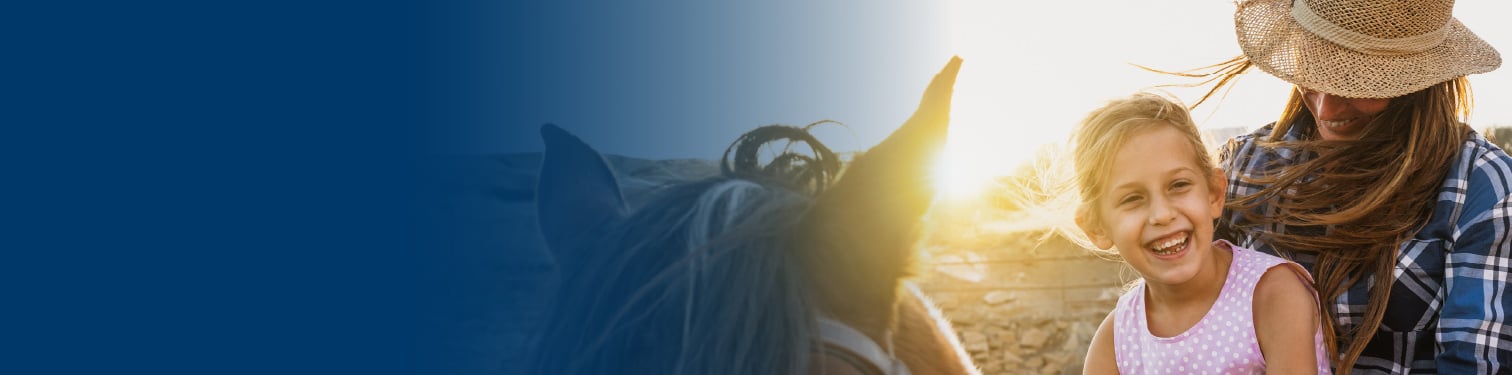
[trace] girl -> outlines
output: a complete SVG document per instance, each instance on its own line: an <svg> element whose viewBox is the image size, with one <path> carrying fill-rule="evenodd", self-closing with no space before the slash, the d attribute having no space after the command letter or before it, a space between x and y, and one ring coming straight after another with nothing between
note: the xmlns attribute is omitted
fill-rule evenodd
<svg viewBox="0 0 1512 375"><path fill-rule="evenodd" d="M1324 346L1310 276L1297 264L1214 239L1214 220L1223 212L1226 180L1212 162L1197 129L1184 108L1158 95L1142 93L1112 102L1088 115L1075 135L1074 162L1081 201L1075 221L1090 244L1104 250L1113 250L1142 276L1102 322L1089 348L1084 369L1087 374L1206 373L1329 373L1328 351Z"/></svg>

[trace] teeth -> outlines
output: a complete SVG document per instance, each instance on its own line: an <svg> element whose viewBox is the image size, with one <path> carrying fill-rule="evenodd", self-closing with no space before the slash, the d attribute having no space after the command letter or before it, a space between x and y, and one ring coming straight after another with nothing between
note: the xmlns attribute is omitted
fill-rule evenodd
<svg viewBox="0 0 1512 375"><path fill-rule="evenodd" d="M1164 242L1152 246L1151 250L1159 255L1166 255L1173 254L1184 246L1189 237L1185 236L1181 236L1181 237L1168 240Z"/></svg>
<svg viewBox="0 0 1512 375"><path fill-rule="evenodd" d="M1347 120L1333 121L1318 121L1319 124L1331 129L1335 129L1346 125L1356 119L1345 119Z"/></svg>

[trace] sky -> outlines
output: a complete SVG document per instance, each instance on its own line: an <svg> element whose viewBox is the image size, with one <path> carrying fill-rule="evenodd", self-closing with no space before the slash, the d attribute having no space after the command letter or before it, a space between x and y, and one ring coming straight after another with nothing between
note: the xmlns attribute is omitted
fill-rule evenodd
<svg viewBox="0 0 1512 375"><path fill-rule="evenodd" d="M1234 39L1232 2L1215 0L1059 2L1006 2L965 0L952 2L952 47L967 60L957 83L949 155L946 165L959 188L973 186L972 181L1008 172L1041 144L1064 141L1073 125L1088 111L1109 100L1149 87L1192 81L1137 69L1134 64L1170 71L1180 71L1222 62L1241 53ZM1202 129L1242 127L1253 130L1277 117L1292 86L1254 68L1216 105L1205 103L1192 116ZM1473 126L1512 125L1512 79L1512 69L1505 68L1470 77L1477 105L1471 119ZM1504 1L1462 0L1456 3L1455 15L1474 32L1507 55L1512 49L1512 25L1494 17L1512 10ZM1190 103L1200 98L1202 90L1179 87L1163 89Z"/></svg>
<svg viewBox="0 0 1512 375"><path fill-rule="evenodd" d="M738 134L764 124L800 125L831 119L845 124L820 128L818 136L836 150L862 150L881 140L911 113L928 81L952 54L965 58L956 89L948 164L967 179L1002 173L1020 164L1040 144L1062 141L1078 119L1104 101L1156 86L1190 81L1137 69L1131 63L1167 70L1187 70L1223 61L1240 54L1233 35L1233 2L1220 0L977 1L779 1L717 5L693 0L662 0L633 4L599 4L568 0L541 4L506 4L449 20L454 29L440 34L460 56L441 56L455 74L441 80L459 94L438 104L458 133L444 147L464 153L532 152L541 150L537 128L548 121L571 131L602 152L651 159L716 158ZM1277 116L1290 86L1257 70L1245 76L1218 106L1206 104L1193 115L1203 128L1257 127ZM1471 76L1478 106L1471 125L1511 124L1512 100L1512 69ZM1460 0L1454 14L1473 31L1503 51L1512 51L1512 26L1494 16L1508 14L1512 7L1493 0ZM1196 100L1196 89L1169 88L1170 92L1187 101Z"/></svg>

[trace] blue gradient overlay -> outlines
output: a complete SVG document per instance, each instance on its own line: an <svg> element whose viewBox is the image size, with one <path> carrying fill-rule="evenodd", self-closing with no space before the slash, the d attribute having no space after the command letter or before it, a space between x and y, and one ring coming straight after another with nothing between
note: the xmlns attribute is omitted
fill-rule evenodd
<svg viewBox="0 0 1512 375"><path fill-rule="evenodd" d="M545 267L537 233L488 221L491 206L456 200L457 193L481 189L463 173L467 158L540 151L539 125L554 122L606 153L647 159L716 158L737 135L758 125L838 120L849 126L820 133L838 151L860 150L879 141L910 115L930 77L951 56L945 9L931 1L781 1L739 3L690 1L608 2L177 2L11 5L0 8L8 66L0 76L0 155L4 155L0 274L6 303L0 373L313 373L516 373L519 358L520 330L494 325L545 303L496 272ZM529 184L528 176L482 176L504 184Z"/></svg>
<svg viewBox="0 0 1512 375"><path fill-rule="evenodd" d="M913 112L930 78L950 57L948 9L934 2L697 2L673 0L666 2L621 2L470 3L446 8L437 29L438 84L447 95L435 103L438 117L449 133L442 138L443 151L484 156L541 151L540 125L551 121L604 153L647 159L716 159L737 135L766 124L806 124L824 119L844 122L845 127L821 127L819 134L836 151L860 151L881 141ZM421 360L433 369L451 373L525 373L525 348L533 323L540 324L550 291L539 275L550 275L552 260L531 226L507 217L529 211L528 202L500 203L492 200L461 200L462 210L440 258L427 273L441 294L428 299L425 339L431 349ZM476 177L471 180L497 181L497 177Z"/></svg>
<svg viewBox="0 0 1512 375"><path fill-rule="evenodd" d="M540 151L541 145L535 130L548 121L576 133L605 153L649 158L714 158L739 134L757 126L776 123L799 125L830 118L850 125L828 136L837 150L859 150L876 143L911 114L927 81L951 55L945 5L932 2L886 1L829 1L711 2L682 0L639 2L588 2L571 0L525 4L476 4L447 9L451 16L442 27L442 80L457 100L441 104L449 123L458 127L451 149L471 152Z"/></svg>
<svg viewBox="0 0 1512 375"><path fill-rule="evenodd" d="M714 2L674 0L643 2L591 2L577 1L451 4L440 13L436 38L437 84L445 95L434 97L438 123L445 124L440 147L464 161L482 155L482 167L458 170L486 174L499 167L497 155L542 151L538 130L543 123L555 123L604 153L644 159L716 159L737 135L766 124L802 125L822 120L842 121L844 127L821 127L817 134L837 151L859 151L877 143L905 120L917 106L927 82L950 57L948 10L940 3L895 1L828 1ZM437 291L426 298L423 364L445 373L523 373L528 360L523 352L552 292L543 278L553 270L552 254L545 250L532 223L522 224L517 216L530 213L529 201L519 199L519 186L535 176L516 174L512 182L490 174L457 180L494 182L484 187L473 181L458 189L474 199L458 199L447 239L427 265L427 283Z"/></svg>

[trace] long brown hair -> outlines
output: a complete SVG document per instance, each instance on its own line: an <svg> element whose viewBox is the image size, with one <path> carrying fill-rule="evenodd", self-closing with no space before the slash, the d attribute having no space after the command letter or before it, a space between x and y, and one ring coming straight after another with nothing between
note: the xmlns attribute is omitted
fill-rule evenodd
<svg viewBox="0 0 1512 375"><path fill-rule="evenodd" d="M1251 171L1246 181L1265 187L1251 195L1230 199L1228 208L1242 214L1238 230L1260 228L1272 223L1287 228L1326 228L1326 232L1250 232L1257 240L1272 244L1276 249L1317 254L1313 271L1329 348L1341 373L1347 374L1382 323L1389 298L1398 249L1431 218L1439 189L1449 169L1443 167L1454 159L1471 130L1465 123L1473 103L1467 79L1460 77L1391 100L1386 110L1376 117L1356 141L1327 141L1318 139L1315 121L1295 89L1270 134L1257 142L1266 149L1287 148L1309 158L1292 165L1265 166L1265 171ZM1367 276L1373 279L1363 322L1347 332L1335 328L1339 318L1331 302ZM1250 67L1249 61L1242 57L1212 66L1206 82L1218 81L1204 100ZM1286 140L1282 137L1295 128L1303 134L1300 140ZM1264 215L1263 206L1273 207L1272 215Z"/></svg>

